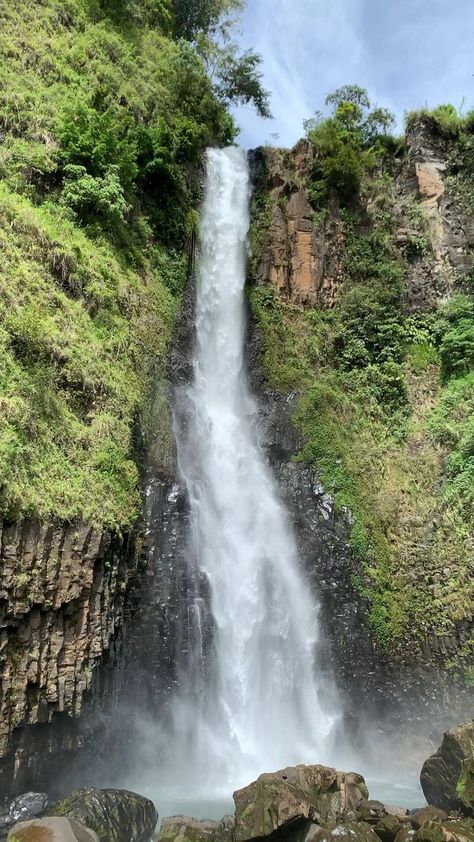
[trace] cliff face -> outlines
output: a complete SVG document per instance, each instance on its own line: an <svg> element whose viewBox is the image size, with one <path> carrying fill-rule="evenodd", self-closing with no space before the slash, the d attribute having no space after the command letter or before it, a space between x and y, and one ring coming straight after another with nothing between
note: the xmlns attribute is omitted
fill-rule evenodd
<svg viewBox="0 0 474 842"><path fill-rule="evenodd" d="M253 277L257 284L272 284L281 298L294 304L325 309L332 306L338 289L344 281L344 227L341 223L337 202L333 201L328 219L322 224L310 200L307 185L315 159L315 152L310 140L302 140L291 151L269 148L258 150L251 155L257 185L263 188L270 201L267 234ZM474 219L463 210L460 201L446 188L445 177L452 145L435 134L429 124L422 120L415 123L407 133L404 153L391 161L394 174L394 204L397 220L394 237L401 250L413 235L419 234L419 230L407 217L405 211L411 200L417 202L424 219L430 245L429 254L411 265L406 277L406 306L409 311L430 309L453 292L456 275L470 272L474 236ZM370 196L367 201L370 210Z"/></svg>
<svg viewBox="0 0 474 842"><path fill-rule="evenodd" d="M255 185L249 294L254 347L251 364L254 374L261 364L266 376L255 381L268 418L286 406L285 419L296 430L292 445L286 448L286 465L296 457L315 472L316 481L305 480L306 504L320 509L324 534L330 523L340 549L327 553L304 539L308 569L314 573L332 642L345 638L347 677L356 654L349 641L355 637L364 647L365 675L376 674L382 687L390 664L422 664L450 670L451 678L470 675L472 660L472 566L474 558L470 507L450 508L448 487L456 437L438 433L441 415L454 428L452 407L457 404L466 435L472 397L470 376L461 369L450 384L438 354L436 332L445 307L463 293L469 310L469 283L474 247L474 221L452 180L456 141L441 134L429 119L419 118L411 122L402 148L387 150L377 172L366 179L350 209L342 206L334 190L326 207L317 206L313 188L318 152L310 140L301 140L291 151L267 148L250 153ZM287 468L278 468L286 497L297 511L301 506L301 490L295 490ZM266 436L278 464L281 422ZM329 607L338 612L340 628L331 619ZM472 333L474 325L466 321L463 328ZM331 595L331 565L336 572ZM429 688L427 672L421 682Z"/></svg>
<svg viewBox="0 0 474 842"><path fill-rule="evenodd" d="M123 613L130 577L137 565L132 538L119 539L105 531L95 530L83 523L69 524L46 524L35 521L23 521L15 524L1 523L0 637L1 655L1 694L0 785L4 791L16 790L25 781L30 784L41 767L46 765L42 750L37 756L34 750L36 732L40 725L45 737L48 724L55 723L59 715L66 719L81 715L86 692L91 688L93 671L115 639L123 622ZM57 749L73 749L74 737L71 733ZM76 747L82 742L77 736Z"/></svg>

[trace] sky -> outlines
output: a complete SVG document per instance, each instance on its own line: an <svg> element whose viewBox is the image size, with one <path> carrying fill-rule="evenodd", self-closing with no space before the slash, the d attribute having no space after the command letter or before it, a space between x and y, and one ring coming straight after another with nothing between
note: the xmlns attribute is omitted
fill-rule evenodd
<svg viewBox="0 0 474 842"><path fill-rule="evenodd" d="M395 113L401 131L404 111L449 102L466 110L474 105L474 0L247 0L247 6L240 22L239 40L243 48L253 47L262 56L263 84L271 93L272 120L262 120L251 107L238 107L234 112L241 131L238 142L248 149L267 143L290 147L304 134L302 121L323 108L326 95L345 83L354 83L367 88L372 103L388 108Z"/></svg>

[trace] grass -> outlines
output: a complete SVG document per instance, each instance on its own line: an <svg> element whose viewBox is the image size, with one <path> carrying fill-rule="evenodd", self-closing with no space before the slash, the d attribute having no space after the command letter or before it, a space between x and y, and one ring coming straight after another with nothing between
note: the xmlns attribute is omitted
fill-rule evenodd
<svg viewBox="0 0 474 842"><path fill-rule="evenodd" d="M49 207L35 207L27 198L14 194L0 184L0 245L3 279L0 295L0 356L1 364L0 387L0 474L2 511L9 517L31 516L85 519L91 523L121 528L132 523L138 507L137 467L132 457L132 428L146 401L152 375L163 366L177 303L152 263L134 271L106 241L91 242L86 234Z"/></svg>

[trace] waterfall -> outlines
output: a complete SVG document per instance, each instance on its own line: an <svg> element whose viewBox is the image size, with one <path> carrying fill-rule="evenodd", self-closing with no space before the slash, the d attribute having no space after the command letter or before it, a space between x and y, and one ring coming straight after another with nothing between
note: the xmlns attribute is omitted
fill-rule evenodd
<svg viewBox="0 0 474 842"><path fill-rule="evenodd" d="M166 736L165 776L182 786L231 792L232 788L251 781L260 772L299 762L323 762L332 719L322 708L315 659L318 628L316 606L300 569L294 537L269 468L258 443L257 407L248 387L244 363L245 312L244 291L249 223L250 180L245 152L236 147L208 151L205 199L202 211L198 267L193 384L185 389L186 423L176 425L179 467L187 487L190 507L190 561L194 590L185 623L186 648L178 689L172 705L173 717ZM212 617L207 617L202 582L207 583Z"/></svg>

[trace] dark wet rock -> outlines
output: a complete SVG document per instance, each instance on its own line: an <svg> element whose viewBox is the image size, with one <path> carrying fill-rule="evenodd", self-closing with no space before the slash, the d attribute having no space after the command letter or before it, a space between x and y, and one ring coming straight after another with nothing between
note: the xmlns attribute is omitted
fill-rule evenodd
<svg viewBox="0 0 474 842"><path fill-rule="evenodd" d="M18 823L10 831L7 838L8 842L99 842L97 834L92 830L75 820L63 817L46 817L41 819L35 819Z"/></svg>
<svg viewBox="0 0 474 842"><path fill-rule="evenodd" d="M48 804L48 796L44 793L32 792L28 792L18 796L10 802L4 815L0 816L0 834L5 832L15 823L40 816L45 812Z"/></svg>
<svg viewBox="0 0 474 842"><path fill-rule="evenodd" d="M368 791L363 777L355 773L340 772L330 767L298 765L271 773L263 774L248 786L234 793L236 825L234 839L238 842L269 836L276 831L309 821L319 824L344 820L350 821L355 819L357 810L362 801L368 797Z"/></svg>
<svg viewBox="0 0 474 842"><path fill-rule="evenodd" d="M445 733L441 745L433 755L424 762L420 777L421 785L425 796L428 802L446 810L459 810L466 815L472 815L474 811L474 720L473 720Z"/></svg>
<svg viewBox="0 0 474 842"><path fill-rule="evenodd" d="M159 835L160 842L196 842L231 842L233 837L234 821L233 817L227 816L220 821L200 820L194 818L181 815L167 817L162 820Z"/></svg>
<svg viewBox="0 0 474 842"><path fill-rule="evenodd" d="M51 814L76 819L94 830L97 834L100 842L149 842L156 826L158 815L153 804L149 799L126 790L84 788L74 792L51 808Z"/></svg>

